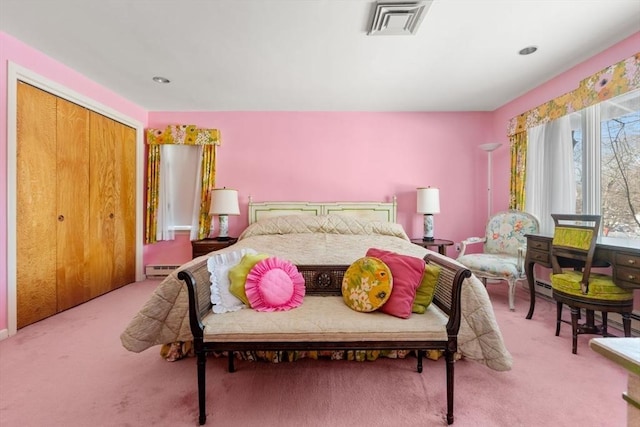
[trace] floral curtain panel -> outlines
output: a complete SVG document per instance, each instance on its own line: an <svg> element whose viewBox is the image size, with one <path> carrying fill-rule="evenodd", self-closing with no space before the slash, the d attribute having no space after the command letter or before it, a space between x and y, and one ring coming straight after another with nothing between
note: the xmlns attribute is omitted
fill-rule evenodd
<svg viewBox="0 0 640 427"><path fill-rule="evenodd" d="M544 124L614 97L640 88L640 52L626 59L608 67L593 75L581 81L578 88L511 119L508 125L508 135L510 139L511 153L510 209L524 210L526 196L524 189L524 185L526 173L527 130L534 127Z"/></svg>
<svg viewBox="0 0 640 427"><path fill-rule="evenodd" d="M581 81L579 87L575 90L565 94L511 119L508 126L508 136L525 131L530 128L541 125L571 113L599 103L630 91L640 88L640 52L633 56L608 67L593 75Z"/></svg>
<svg viewBox="0 0 640 427"><path fill-rule="evenodd" d="M156 243L157 225L160 158L160 144L177 144L202 146L203 150L201 168L201 196L197 239L204 239L208 233L211 219L208 214L211 192L215 186L215 170L216 148L221 142L219 130L198 128L194 125L170 125L163 129L147 129L148 156L147 177L147 200L146 213L145 244Z"/></svg>
<svg viewBox="0 0 640 427"><path fill-rule="evenodd" d="M510 196L509 209L524 211L526 194L525 190L526 174L527 135L527 132L521 132L510 136L511 164Z"/></svg>

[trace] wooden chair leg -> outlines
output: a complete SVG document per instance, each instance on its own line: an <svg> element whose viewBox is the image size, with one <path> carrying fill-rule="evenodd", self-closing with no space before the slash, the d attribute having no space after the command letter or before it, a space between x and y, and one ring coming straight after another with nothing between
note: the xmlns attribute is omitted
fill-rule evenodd
<svg viewBox="0 0 640 427"><path fill-rule="evenodd" d="M630 313L622 313L623 326L624 330L625 337L630 337L631 335L631 320Z"/></svg>
<svg viewBox="0 0 640 427"><path fill-rule="evenodd" d="M510 311L515 311L515 300L516 282L515 280L511 280L509 281L508 282L508 299L509 307Z"/></svg>
<svg viewBox="0 0 640 427"><path fill-rule="evenodd" d="M422 373L423 371L423 360L424 350L417 350L417 371L418 373Z"/></svg>
<svg viewBox="0 0 640 427"><path fill-rule="evenodd" d="M578 327L578 321L580 312L579 308L571 307L571 312L572 334L572 353L577 355L577 347Z"/></svg>
<svg viewBox="0 0 640 427"><path fill-rule="evenodd" d="M561 302L557 302L557 316L556 327L556 331L555 336L559 336L561 326L562 312L563 305Z"/></svg>
<svg viewBox="0 0 640 427"><path fill-rule="evenodd" d="M602 328L601 326L602 332L602 336L607 338L608 334L607 328L608 324L608 313L605 311L603 311L602 314Z"/></svg>

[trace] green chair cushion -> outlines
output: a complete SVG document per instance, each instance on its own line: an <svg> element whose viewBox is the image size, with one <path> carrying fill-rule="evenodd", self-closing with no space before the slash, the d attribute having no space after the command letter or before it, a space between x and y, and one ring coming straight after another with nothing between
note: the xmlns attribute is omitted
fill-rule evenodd
<svg viewBox="0 0 640 427"><path fill-rule="evenodd" d="M589 281L589 291L587 295L583 294L581 286L582 272L572 271L566 271L559 274L551 274L552 288L559 291L567 294L585 297L602 300L618 301L633 300L633 291L621 288L613 283L611 276L597 273L591 273Z"/></svg>
<svg viewBox="0 0 640 427"><path fill-rule="evenodd" d="M590 248L593 237L593 230L576 228L562 227L556 227L554 232L553 245L555 245L586 250Z"/></svg>

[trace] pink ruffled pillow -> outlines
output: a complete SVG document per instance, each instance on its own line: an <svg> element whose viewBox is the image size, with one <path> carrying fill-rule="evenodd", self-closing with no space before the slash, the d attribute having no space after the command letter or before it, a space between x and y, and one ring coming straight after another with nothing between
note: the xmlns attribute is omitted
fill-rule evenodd
<svg viewBox="0 0 640 427"><path fill-rule="evenodd" d="M264 312L277 311L286 311L301 305L305 294L305 284L303 276L292 263L275 257L269 257L257 263L248 274L245 285L245 291L251 307L255 310Z"/></svg>

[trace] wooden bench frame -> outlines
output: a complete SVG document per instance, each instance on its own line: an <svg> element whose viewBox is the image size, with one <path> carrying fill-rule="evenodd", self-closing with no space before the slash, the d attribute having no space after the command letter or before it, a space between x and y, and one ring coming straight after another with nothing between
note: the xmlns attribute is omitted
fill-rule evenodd
<svg viewBox="0 0 640 427"><path fill-rule="evenodd" d="M234 373L233 352L242 351L276 350L280 351L339 350L417 350L417 371L422 373L422 358L425 350L443 350L446 364L447 400L447 412L446 416L448 424L453 424L454 376L454 356L457 351L457 335L460 327L461 311L461 289L464 279L471 276L471 271L444 258L427 254L425 261L436 264L441 268L433 303L449 317L446 325L447 339L431 341L369 341L355 337L351 340L338 342L332 341L297 342L276 341L254 342L209 342L204 340L204 328L202 318L211 314L210 289L210 281L202 279L207 275L199 274L200 282L195 279L194 270L206 268L206 260L178 273L178 278L186 282L189 300L189 316L190 326L194 339L194 348L197 361L198 396L199 404L199 425L206 423L205 381L206 373L205 367L207 354L213 352L227 351L229 355L229 371ZM341 295L341 285L346 265L298 265L298 269L305 278L306 295Z"/></svg>

